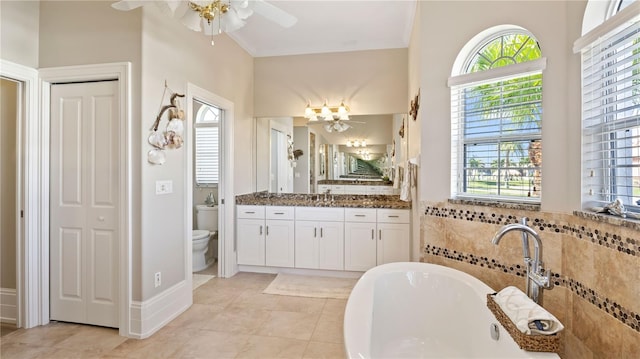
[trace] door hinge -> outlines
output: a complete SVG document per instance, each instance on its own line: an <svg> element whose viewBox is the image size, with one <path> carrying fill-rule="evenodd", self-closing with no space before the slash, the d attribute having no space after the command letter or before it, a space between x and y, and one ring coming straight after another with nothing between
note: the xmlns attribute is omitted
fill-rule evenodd
<svg viewBox="0 0 640 359"><path fill-rule="evenodd" d="M24 212L22 209L20 212L20 218L24 218Z"/></svg>

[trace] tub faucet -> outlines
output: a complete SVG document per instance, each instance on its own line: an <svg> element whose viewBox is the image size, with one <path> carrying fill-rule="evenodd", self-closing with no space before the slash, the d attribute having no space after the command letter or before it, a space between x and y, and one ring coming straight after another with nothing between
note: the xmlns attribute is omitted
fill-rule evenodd
<svg viewBox="0 0 640 359"><path fill-rule="evenodd" d="M523 217L520 223L515 223L503 226L495 235L492 240L493 245L498 245L505 234L514 231L520 231L522 240L524 261L526 270L526 292L529 297L537 303L541 300L542 289L550 289L554 286L551 280L551 273L549 269L545 271L541 260L542 250L542 243L539 235L532 228L527 225L528 218ZM534 255L533 260L530 256L529 245L529 235L534 238Z"/></svg>

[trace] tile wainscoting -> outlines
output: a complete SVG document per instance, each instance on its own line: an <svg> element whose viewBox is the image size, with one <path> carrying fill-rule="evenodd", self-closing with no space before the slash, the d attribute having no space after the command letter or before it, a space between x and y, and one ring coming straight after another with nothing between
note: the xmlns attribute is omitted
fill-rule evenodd
<svg viewBox="0 0 640 359"><path fill-rule="evenodd" d="M490 241L501 226L517 222L523 217L529 217L529 225L540 234L543 245L542 258L545 268L552 270L555 288L543 292L543 305L561 320L566 328L563 358L640 358L640 227L636 221L625 221L582 213L566 214L543 212L528 207L483 205L478 203L452 201L439 203L422 202L421 207L421 247L423 251L423 261L457 268L478 277L497 290L513 284L524 290L525 281L520 232L513 232L506 235L497 247Z"/></svg>

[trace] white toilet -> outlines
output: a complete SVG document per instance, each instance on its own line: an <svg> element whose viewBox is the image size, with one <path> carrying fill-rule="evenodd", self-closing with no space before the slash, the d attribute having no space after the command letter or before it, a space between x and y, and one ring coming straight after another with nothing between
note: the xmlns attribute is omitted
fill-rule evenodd
<svg viewBox="0 0 640 359"><path fill-rule="evenodd" d="M210 244L210 238L217 238L218 222L218 206L196 205L196 229L193 230L192 237L192 271L195 272L202 271L215 261L215 252L207 258L207 254Z"/></svg>

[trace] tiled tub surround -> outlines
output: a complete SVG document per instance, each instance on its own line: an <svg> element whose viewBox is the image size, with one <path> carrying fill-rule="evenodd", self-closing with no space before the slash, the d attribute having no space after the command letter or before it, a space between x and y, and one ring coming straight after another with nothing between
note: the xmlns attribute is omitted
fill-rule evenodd
<svg viewBox="0 0 640 359"><path fill-rule="evenodd" d="M279 194L264 192L258 192L236 196L236 205L256 205L279 206L323 207L363 208L411 209L411 203L400 200L398 195L354 195L330 194L326 195L322 194Z"/></svg>
<svg viewBox="0 0 640 359"><path fill-rule="evenodd" d="M520 233L510 233L496 246L491 243L492 237L501 226L519 221L524 215L530 219L529 224L540 234L543 245L542 259L546 268L552 270L555 288L543 291L543 305L561 320L566 328L563 358L640 358L640 228L637 222L593 215L587 213L563 214L544 212L512 206L490 206L457 201L441 203L422 203L421 234L421 246L424 250L424 261L454 267L476 276L496 290L513 284L524 290L524 270Z"/></svg>

